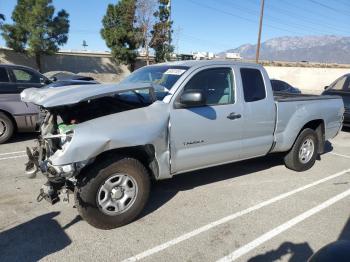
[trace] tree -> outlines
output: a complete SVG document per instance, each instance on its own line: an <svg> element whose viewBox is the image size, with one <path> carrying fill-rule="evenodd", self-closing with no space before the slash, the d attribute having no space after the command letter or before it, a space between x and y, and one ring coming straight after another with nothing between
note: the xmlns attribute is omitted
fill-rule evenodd
<svg viewBox="0 0 350 262"><path fill-rule="evenodd" d="M135 16L136 8L136 0L120 0L116 5L110 4L108 5L106 14L103 18L102 22L103 24L103 28L101 31L101 35L105 41L107 46L112 50L112 55L118 62L123 63L129 65L130 70L133 71L135 67L135 64L137 56L137 49L140 44L140 33L139 29L135 26L136 22Z"/></svg>
<svg viewBox="0 0 350 262"><path fill-rule="evenodd" d="M5 21L5 15L0 13L0 28L2 25L3 21Z"/></svg>
<svg viewBox="0 0 350 262"><path fill-rule="evenodd" d="M170 0L158 0L159 4L159 9L154 15L158 21L154 24L152 32L151 46L155 51L155 58L156 62L162 62L168 60L170 60L170 56L174 49L174 48L171 44L172 22L170 19Z"/></svg>
<svg viewBox="0 0 350 262"><path fill-rule="evenodd" d="M41 55L51 55L58 51L60 46L64 45L67 42L68 38L69 25L68 14L65 10L60 10L54 17L55 9L51 0L18 0L12 15L13 24L4 24L2 27L2 35L6 42L7 46L13 49L17 52L27 53L31 56L35 57L37 66L40 72L42 71L41 64Z"/></svg>
<svg viewBox="0 0 350 262"><path fill-rule="evenodd" d="M136 10L136 22L141 34L141 44L145 51L147 65L149 65L149 52L151 37L151 33L152 27L155 21L155 17L154 16L156 4L157 0L139 0L137 1Z"/></svg>

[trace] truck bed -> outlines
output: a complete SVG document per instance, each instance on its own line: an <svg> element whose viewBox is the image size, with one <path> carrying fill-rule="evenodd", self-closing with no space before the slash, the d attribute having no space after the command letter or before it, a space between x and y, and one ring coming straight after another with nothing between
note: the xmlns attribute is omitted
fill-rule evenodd
<svg viewBox="0 0 350 262"><path fill-rule="evenodd" d="M341 97L336 96L326 95L321 95L301 94L283 93L279 93L278 92L274 93L274 100L278 102L289 102L302 101L321 100L335 99L339 99Z"/></svg>
<svg viewBox="0 0 350 262"><path fill-rule="evenodd" d="M321 119L325 125L325 139L327 140L334 137L338 132L341 125L341 121L343 110L343 103L341 97L335 96L308 95L306 94L297 94L275 93L274 97L277 113L277 118L275 132L275 142L276 146L274 147L273 152L283 152L289 150L291 146L294 142L298 133L303 127L307 123L311 121Z"/></svg>

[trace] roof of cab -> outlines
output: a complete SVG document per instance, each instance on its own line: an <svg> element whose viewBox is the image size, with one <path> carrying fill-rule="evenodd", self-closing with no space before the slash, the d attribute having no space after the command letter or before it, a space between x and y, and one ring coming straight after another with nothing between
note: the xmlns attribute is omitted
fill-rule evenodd
<svg viewBox="0 0 350 262"><path fill-rule="evenodd" d="M176 61L166 62L155 65L155 66L160 65L168 65L178 66L197 67L213 65L228 65L253 66L251 65L260 66L259 64L253 63L236 61L228 60L217 60L213 59L215 60L186 60Z"/></svg>

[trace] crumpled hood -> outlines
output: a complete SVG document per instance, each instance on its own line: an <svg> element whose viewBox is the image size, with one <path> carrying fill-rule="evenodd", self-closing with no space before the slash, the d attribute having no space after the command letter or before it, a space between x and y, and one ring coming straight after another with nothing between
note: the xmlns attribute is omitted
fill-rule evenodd
<svg viewBox="0 0 350 262"><path fill-rule="evenodd" d="M137 90L149 88L153 88L152 84L148 83L135 83L131 84L103 84L81 85L66 86L51 88L29 88L24 90L21 94L21 100L24 102L29 102L47 108L49 108L66 105L70 105L78 103L84 101L101 97L113 95L119 93L133 90Z"/></svg>
<svg viewBox="0 0 350 262"><path fill-rule="evenodd" d="M81 123L76 125L74 129L74 134L70 143L66 150L58 150L50 159L53 165L64 165L91 159L101 153L112 149L150 144L154 145L161 151L167 151L167 139L166 134L168 129L169 111L169 105L161 101L157 101L149 106L145 107L104 116Z"/></svg>

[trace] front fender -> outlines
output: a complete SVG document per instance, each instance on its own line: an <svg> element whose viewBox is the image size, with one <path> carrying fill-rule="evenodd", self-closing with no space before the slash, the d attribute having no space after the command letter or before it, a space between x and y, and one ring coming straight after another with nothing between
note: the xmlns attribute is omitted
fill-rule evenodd
<svg viewBox="0 0 350 262"><path fill-rule="evenodd" d="M165 162L169 162L168 141L167 131L169 119L168 104L161 102L156 102L147 107L123 112L105 116L98 118L76 125L72 139L64 150L57 150L50 158L52 165L64 165L89 160L97 156L106 151L122 148L151 144L155 147L157 162L163 170L160 172L170 172L164 168Z"/></svg>

